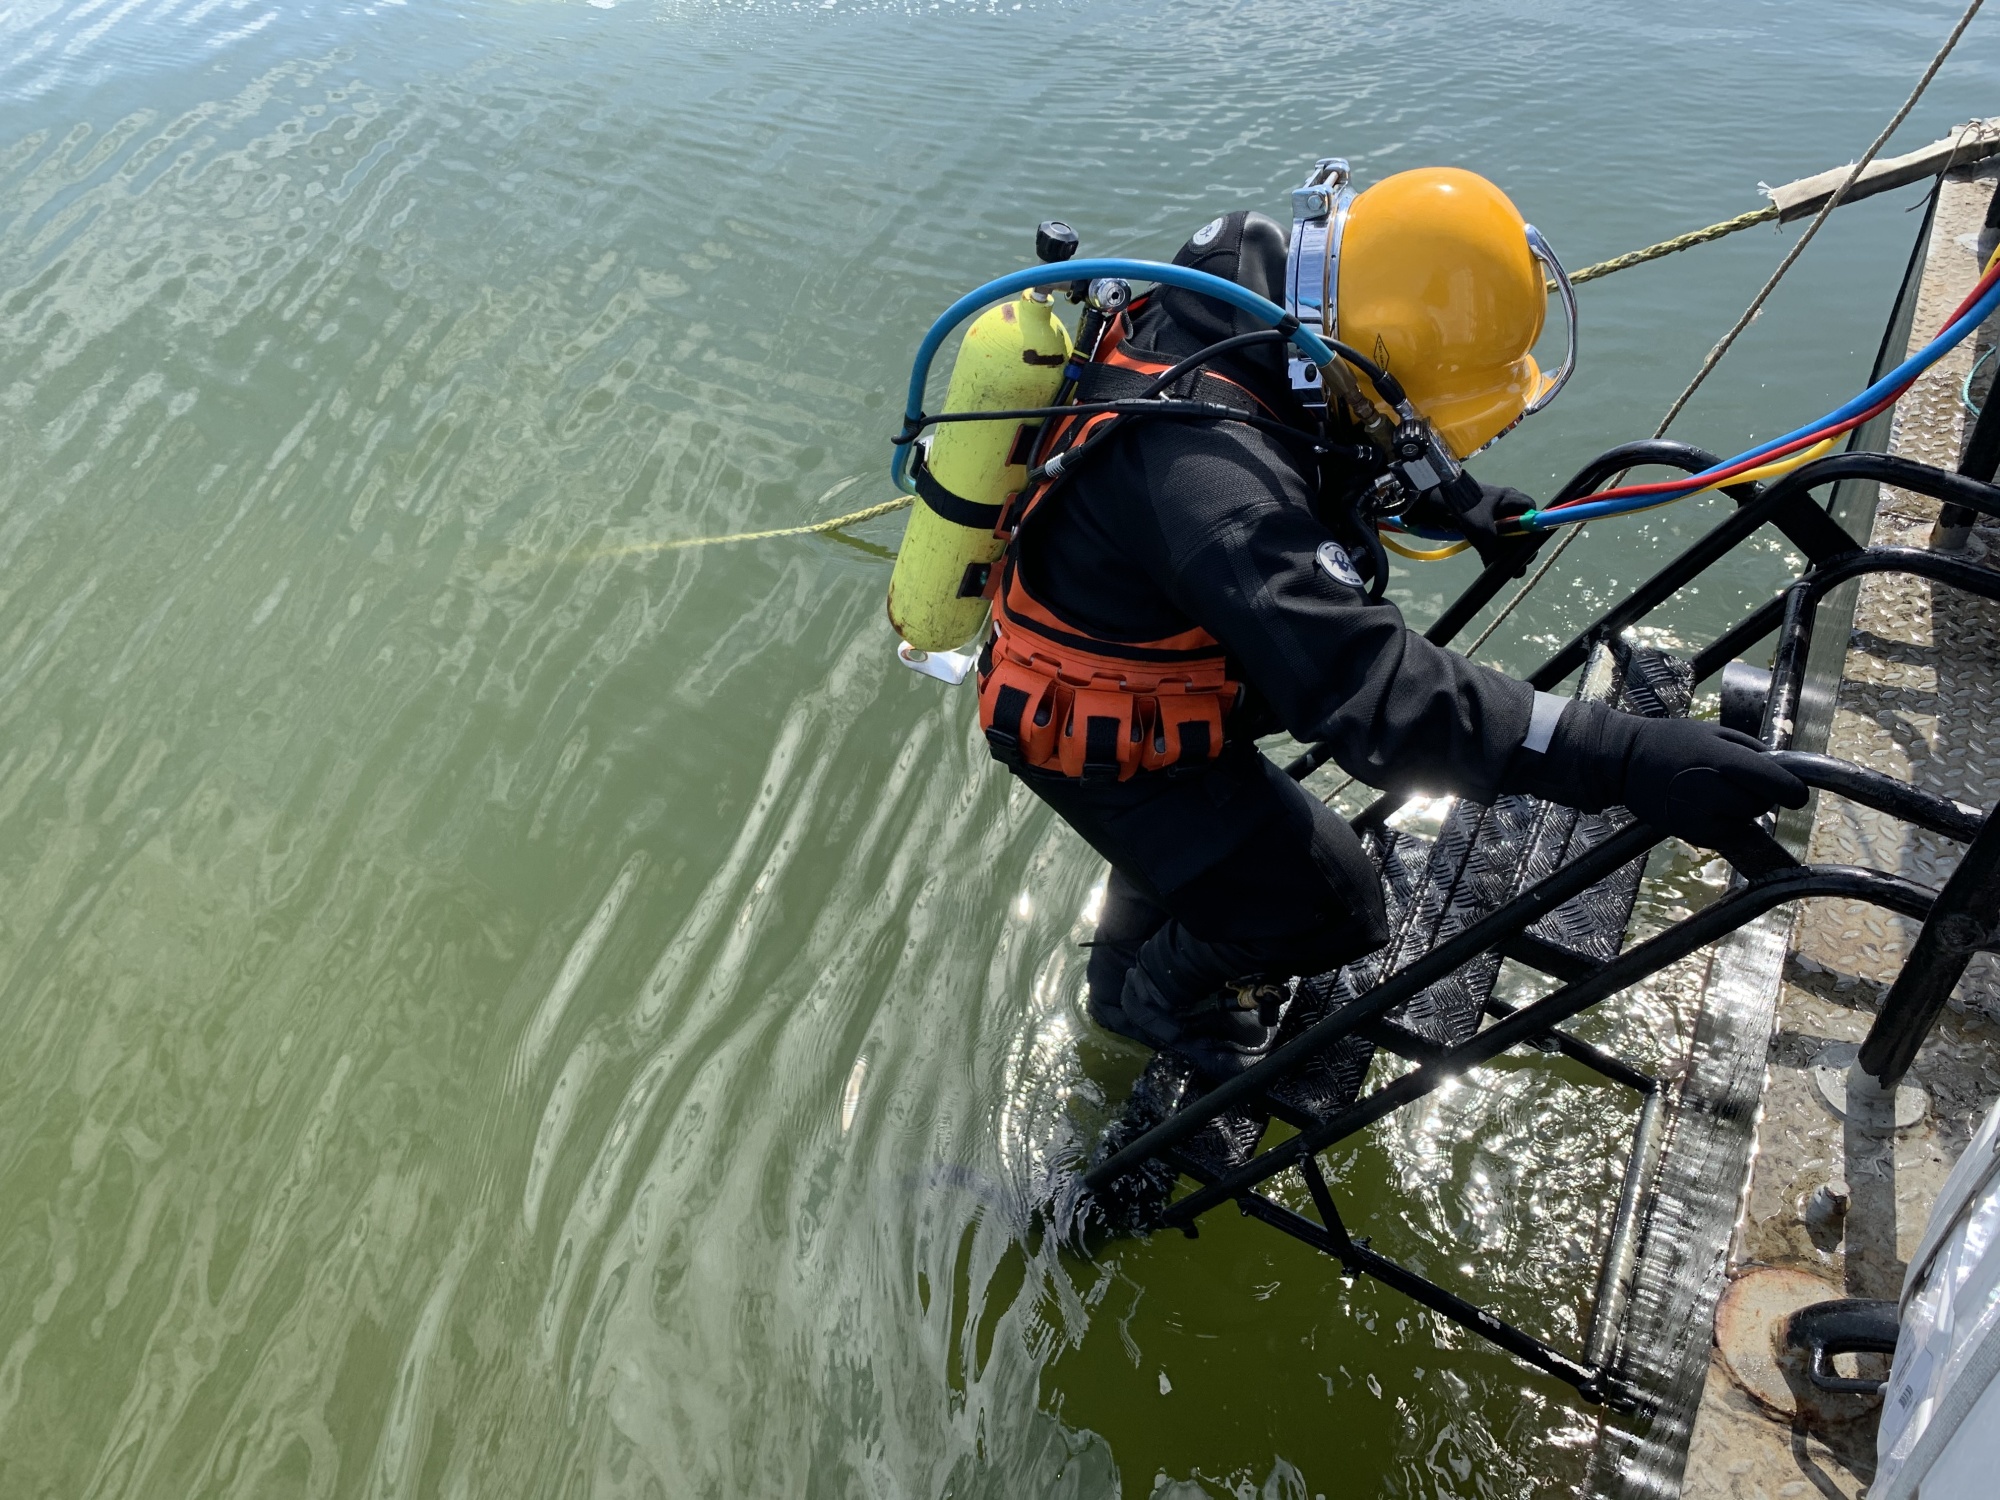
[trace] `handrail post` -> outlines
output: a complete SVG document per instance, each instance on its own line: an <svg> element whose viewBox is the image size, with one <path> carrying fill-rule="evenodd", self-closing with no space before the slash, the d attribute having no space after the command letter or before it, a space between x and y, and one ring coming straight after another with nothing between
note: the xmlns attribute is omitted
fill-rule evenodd
<svg viewBox="0 0 2000 1500"><path fill-rule="evenodd" d="M1995 379L1969 435L1957 473L1990 484L2000 469L2000 414L1995 397L2000 395L2000 379ZM1941 551L1962 552L1977 516L1969 508L1947 503L1942 508L1933 530L1931 546Z"/></svg>
<svg viewBox="0 0 2000 1500"><path fill-rule="evenodd" d="M1858 1054L1857 1066L1888 1090L1903 1077L1974 954L1991 942L2000 918L2000 806L1989 813L1941 891Z"/></svg>

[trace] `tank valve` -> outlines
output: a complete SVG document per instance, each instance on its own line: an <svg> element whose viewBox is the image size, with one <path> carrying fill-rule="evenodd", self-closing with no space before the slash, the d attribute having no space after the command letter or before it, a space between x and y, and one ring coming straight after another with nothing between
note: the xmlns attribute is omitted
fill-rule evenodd
<svg viewBox="0 0 2000 1500"><path fill-rule="evenodd" d="M1060 264L1075 256L1079 247L1079 239L1075 230L1064 221L1050 220L1038 225L1036 235L1036 252L1039 260L1047 264ZM1088 282L1081 280L1070 282L1066 289L1066 298L1073 305L1085 299ZM1043 300L1047 300L1047 294L1041 294ZM1031 291L1030 296L1038 295Z"/></svg>
<svg viewBox="0 0 2000 1500"><path fill-rule="evenodd" d="M1086 304L1091 311L1110 315L1124 310L1132 302L1132 289L1129 282L1120 278L1105 277L1089 281L1086 294Z"/></svg>
<svg viewBox="0 0 2000 1500"><path fill-rule="evenodd" d="M1054 264L1069 260L1076 254L1079 246L1079 238L1073 228L1063 221L1051 220L1038 225L1035 244L1038 259L1045 263Z"/></svg>

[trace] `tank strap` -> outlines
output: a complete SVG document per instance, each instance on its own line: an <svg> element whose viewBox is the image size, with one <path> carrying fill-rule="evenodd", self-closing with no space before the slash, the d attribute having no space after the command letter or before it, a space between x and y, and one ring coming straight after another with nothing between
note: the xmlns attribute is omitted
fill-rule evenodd
<svg viewBox="0 0 2000 1500"><path fill-rule="evenodd" d="M968 500L945 487L929 469L925 453L919 448L912 465L913 477L918 494L930 508L946 520L958 525L992 532L999 525L1005 506L997 504L981 504Z"/></svg>

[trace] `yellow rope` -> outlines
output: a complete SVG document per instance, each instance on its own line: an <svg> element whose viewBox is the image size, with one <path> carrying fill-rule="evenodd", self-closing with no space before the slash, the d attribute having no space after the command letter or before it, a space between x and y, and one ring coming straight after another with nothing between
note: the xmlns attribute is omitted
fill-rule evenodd
<svg viewBox="0 0 2000 1500"><path fill-rule="evenodd" d="M1776 220L1780 211L1774 203L1763 207L1582 269L1571 274L1572 284L1579 284L1724 237L1755 225Z"/></svg>
<svg viewBox="0 0 2000 1500"><path fill-rule="evenodd" d="M834 532L862 522L906 508L914 497L902 496L821 522L784 528L656 542L638 543L614 549L603 555L614 556L631 556L734 543Z"/></svg>

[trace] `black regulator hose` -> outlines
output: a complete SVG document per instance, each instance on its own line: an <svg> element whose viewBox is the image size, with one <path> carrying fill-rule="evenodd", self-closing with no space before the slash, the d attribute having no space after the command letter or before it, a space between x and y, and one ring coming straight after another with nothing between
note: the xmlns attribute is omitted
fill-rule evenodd
<svg viewBox="0 0 2000 1500"><path fill-rule="evenodd" d="M1387 370L1348 345L1332 339L1326 339L1328 346L1344 361L1354 366L1369 379L1383 399L1393 407L1402 408L1408 399L1403 387Z"/></svg>
<svg viewBox="0 0 2000 1500"><path fill-rule="evenodd" d="M1384 597L1389 579L1389 565L1386 550L1375 527L1371 525L1359 526L1362 543L1370 564L1370 575L1366 596L1370 603L1380 603Z"/></svg>
<svg viewBox="0 0 2000 1500"><path fill-rule="evenodd" d="M1174 365L1155 379L1140 395L1140 399L1155 397L1188 372L1234 350L1263 343L1287 341L1288 335L1280 329L1270 328L1231 337L1205 347Z"/></svg>
<svg viewBox="0 0 2000 1500"><path fill-rule="evenodd" d="M1312 432L1290 424L1212 402L1127 398L1112 401L1032 408L990 409L926 415L915 426L915 436L929 426L960 422L1026 421L1038 418L1111 414L1123 417L1163 417L1190 420L1231 421L1265 430L1288 439L1318 445L1318 440ZM891 441L899 445L914 439L899 435Z"/></svg>
<svg viewBox="0 0 2000 1500"><path fill-rule="evenodd" d="M1271 328L1232 337L1208 346L1183 360L1158 377L1143 395L1156 395L1187 372L1235 349L1289 338L1289 329ZM1328 346L1342 359L1353 366L1369 379L1383 399L1393 407L1402 407L1408 400L1405 390L1388 370L1353 348L1337 340L1326 339Z"/></svg>
<svg viewBox="0 0 2000 1500"><path fill-rule="evenodd" d="M1117 415L1081 443L1029 471L1029 481L1058 480L1071 473L1087 457L1131 421L1163 417L1184 420L1231 422L1253 427L1289 441L1312 445L1317 452L1320 441L1310 432L1280 422L1235 411L1231 408L1205 404L1153 401L1132 410L1121 403L1108 405ZM1091 409L1074 406L1064 409L1068 414Z"/></svg>

